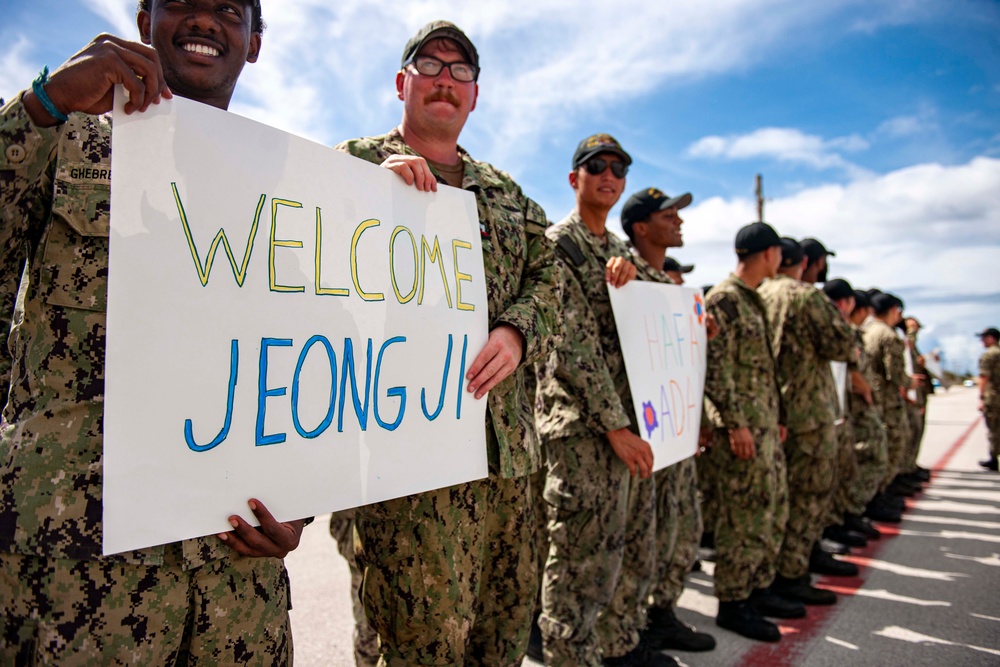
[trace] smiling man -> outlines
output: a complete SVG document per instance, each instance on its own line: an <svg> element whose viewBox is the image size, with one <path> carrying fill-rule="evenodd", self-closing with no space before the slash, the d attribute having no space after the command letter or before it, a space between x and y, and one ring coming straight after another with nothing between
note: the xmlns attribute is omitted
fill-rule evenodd
<svg viewBox="0 0 1000 667"><path fill-rule="evenodd" d="M229 517L235 532L102 557L102 448L110 190L111 111L115 84L122 84L131 96L125 113L139 112L175 94L226 109L243 66L258 59L262 28L259 0L148 0L140 4L137 19L142 44L102 34L48 77L46 72L0 111L0 256L1 286L20 283L16 307L3 315L15 321L10 334L13 371L0 434L0 598L5 602L0 622L0 664L178 664L291 663L288 578L280 558L297 545L303 522L277 523L258 500L249 501L263 528L255 530L240 517ZM13 294L3 293L3 304L13 303Z"/></svg>
<svg viewBox="0 0 1000 667"><path fill-rule="evenodd" d="M553 260L552 244L545 238L546 215L507 174L486 163L474 160L457 142L478 97L479 54L470 39L456 25L438 20L425 26L405 45L395 86L403 106L402 123L388 134L346 141L337 148L390 169L422 191L435 191L440 183L472 191L477 203L488 299L489 337L469 368L467 389L479 400L489 393L485 423L489 478L357 508L357 561L363 572L362 596L368 620L379 635L382 665L520 665L526 652L533 604L538 588L533 512L528 481L540 460L525 383L525 368L557 345L561 326L559 311L561 273Z"/></svg>

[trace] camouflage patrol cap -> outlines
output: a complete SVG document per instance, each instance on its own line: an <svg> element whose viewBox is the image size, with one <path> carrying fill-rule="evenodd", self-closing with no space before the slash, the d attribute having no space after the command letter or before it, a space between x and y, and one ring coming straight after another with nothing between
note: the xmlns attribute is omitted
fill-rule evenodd
<svg viewBox="0 0 1000 667"><path fill-rule="evenodd" d="M626 166L632 164L632 159L630 156L611 135L602 133L589 136L580 142L573 156L572 163L572 168L575 169L585 162L591 157L598 154L606 152L617 155L625 162Z"/></svg>
<svg viewBox="0 0 1000 667"><path fill-rule="evenodd" d="M854 292L853 288L847 280L838 278L826 282L821 290L833 301L854 297Z"/></svg>
<svg viewBox="0 0 1000 667"><path fill-rule="evenodd" d="M790 267L799 265L805 256L801 245L794 239L790 237L781 237L782 260L781 267Z"/></svg>
<svg viewBox="0 0 1000 667"><path fill-rule="evenodd" d="M738 256L743 257L767 250L768 248L781 245L781 240L776 231L768 224L764 222L755 222L743 227L737 232L735 240L735 251Z"/></svg>
<svg viewBox="0 0 1000 667"><path fill-rule="evenodd" d="M631 229L633 224L647 220L652 213L674 207L681 209L689 205L692 201L692 196L689 192L672 198L656 188L648 188L633 194L622 207L621 220L623 229L631 239L632 233ZM582 162L591 156L588 155Z"/></svg>
<svg viewBox="0 0 1000 667"><path fill-rule="evenodd" d="M456 42L464 51L468 62L480 70L478 53L474 45L461 29L454 24L447 21L439 20L430 22L421 28L407 43L404 49L401 60L401 68L406 66L411 59L418 54L425 44L431 40L444 38Z"/></svg>
<svg viewBox="0 0 1000 667"><path fill-rule="evenodd" d="M682 265L674 258L669 256L665 256L663 264L663 271L675 271L684 274L692 272L696 266L692 265Z"/></svg>

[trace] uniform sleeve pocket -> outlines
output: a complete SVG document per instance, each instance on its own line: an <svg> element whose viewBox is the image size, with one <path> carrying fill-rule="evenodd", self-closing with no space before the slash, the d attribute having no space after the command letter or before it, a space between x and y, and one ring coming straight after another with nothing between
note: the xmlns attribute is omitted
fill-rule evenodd
<svg viewBox="0 0 1000 667"><path fill-rule="evenodd" d="M50 285L47 302L52 305L96 311L106 311L110 214L110 190L107 185L77 184L57 180L53 204L52 221L45 243L43 262Z"/></svg>

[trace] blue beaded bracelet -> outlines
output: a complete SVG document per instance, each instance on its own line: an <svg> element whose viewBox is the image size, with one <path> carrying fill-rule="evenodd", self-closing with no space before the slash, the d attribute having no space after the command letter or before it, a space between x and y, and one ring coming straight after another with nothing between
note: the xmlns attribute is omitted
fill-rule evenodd
<svg viewBox="0 0 1000 667"><path fill-rule="evenodd" d="M42 105L48 114L61 123L68 121L68 116L57 109L45 91L43 86L47 83L49 71L46 65L38 76L32 83L32 89L36 97Z"/></svg>

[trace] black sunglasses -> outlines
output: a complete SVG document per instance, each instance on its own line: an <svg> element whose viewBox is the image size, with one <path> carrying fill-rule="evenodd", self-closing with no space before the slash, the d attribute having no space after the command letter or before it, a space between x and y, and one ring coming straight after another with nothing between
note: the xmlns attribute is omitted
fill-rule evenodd
<svg viewBox="0 0 1000 667"><path fill-rule="evenodd" d="M618 160L610 161L597 157L593 157L586 161L584 164L588 173L595 176L603 173L610 166L612 174L619 179L624 179L628 171L628 166L623 162Z"/></svg>

